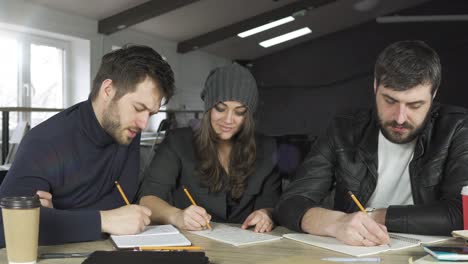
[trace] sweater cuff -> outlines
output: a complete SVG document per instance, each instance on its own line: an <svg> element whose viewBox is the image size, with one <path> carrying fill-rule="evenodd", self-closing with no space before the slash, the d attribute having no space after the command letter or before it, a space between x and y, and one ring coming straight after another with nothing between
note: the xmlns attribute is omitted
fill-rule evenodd
<svg viewBox="0 0 468 264"><path fill-rule="evenodd" d="M67 211L45 208L41 208L40 230L39 239L41 245L60 244L74 242L101 240L101 221L100 212L97 210L79 210L73 211L67 210Z"/></svg>
<svg viewBox="0 0 468 264"><path fill-rule="evenodd" d="M303 232L301 226L301 222L304 215L307 211L309 209L316 206L314 202L307 198L302 196L294 196L280 202L277 207L276 213L276 218L280 225L284 226L292 230L299 232Z"/></svg>

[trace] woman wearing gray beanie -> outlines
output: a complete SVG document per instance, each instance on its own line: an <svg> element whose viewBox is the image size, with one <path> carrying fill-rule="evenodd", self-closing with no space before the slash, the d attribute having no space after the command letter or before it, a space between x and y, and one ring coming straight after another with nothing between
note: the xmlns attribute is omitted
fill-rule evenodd
<svg viewBox="0 0 468 264"><path fill-rule="evenodd" d="M145 173L139 196L141 205L146 206L152 210L151 221L160 224L172 224L182 229L191 230L201 230L208 227L210 221L236 223L242 224L242 229L253 225L256 232L269 232L273 229L272 210L280 196L281 188L281 180L276 168L276 143L272 138L255 134L253 115L257 104L258 96L257 86L254 78L247 69L236 64L215 69L208 76L201 97L204 101L205 111L199 127L194 130L190 128L183 128L167 131L165 139L157 149L153 158ZM198 205L192 205L183 190L185 185Z"/></svg>

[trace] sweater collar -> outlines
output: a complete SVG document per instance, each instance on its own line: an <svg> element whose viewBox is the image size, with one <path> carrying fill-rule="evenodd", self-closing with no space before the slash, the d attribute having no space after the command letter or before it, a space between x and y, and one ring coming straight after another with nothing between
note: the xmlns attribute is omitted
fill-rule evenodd
<svg viewBox="0 0 468 264"><path fill-rule="evenodd" d="M113 137L106 132L102 127L99 122L93 109L91 99L86 100L80 108L80 112L82 125L82 129L84 133L95 145L100 146L105 146L111 144L116 143Z"/></svg>

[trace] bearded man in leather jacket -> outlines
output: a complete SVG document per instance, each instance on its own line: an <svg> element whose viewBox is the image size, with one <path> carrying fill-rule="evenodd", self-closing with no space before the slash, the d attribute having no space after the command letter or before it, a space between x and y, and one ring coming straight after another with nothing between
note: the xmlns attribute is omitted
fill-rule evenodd
<svg viewBox="0 0 468 264"><path fill-rule="evenodd" d="M468 185L468 127L467 110L459 107L438 104L433 101L441 80L441 66L437 53L422 41L401 41L392 44L382 51L376 62L374 75L375 108L355 111L334 118L325 136L318 139L280 200L276 208L276 217L280 224L294 230L318 235L331 236L349 245L371 246L389 243L389 231L429 235L449 235L452 230L462 229L463 216L460 191L464 185ZM320 204L332 189L335 193L331 209L326 209ZM370 213L361 212L349 193L353 193L365 207L373 207Z"/></svg>

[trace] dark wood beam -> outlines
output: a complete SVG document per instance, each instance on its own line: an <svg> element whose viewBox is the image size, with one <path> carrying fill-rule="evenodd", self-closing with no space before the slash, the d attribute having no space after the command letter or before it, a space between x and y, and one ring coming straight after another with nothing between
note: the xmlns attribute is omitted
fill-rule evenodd
<svg viewBox="0 0 468 264"><path fill-rule="evenodd" d="M182 42L178 43L177 50L180 53L185 53L214 43L236 35L241 32L266 24L272 21L280 19L291 15L302 10L307 10L319 7L335 1L337 0L301 0L294 3L272 10L233 24L215 30Z"/></svg>
<svg viewBox="0 0 468 264"><path fill-rule="evenodd" d="M108 35L129 27L152 18L182 7L198 1L200 0L151 0L153 1L146 2L135 7L129 9L117 14L101 20L98 23L98 32L102 34Z"/></svg>

